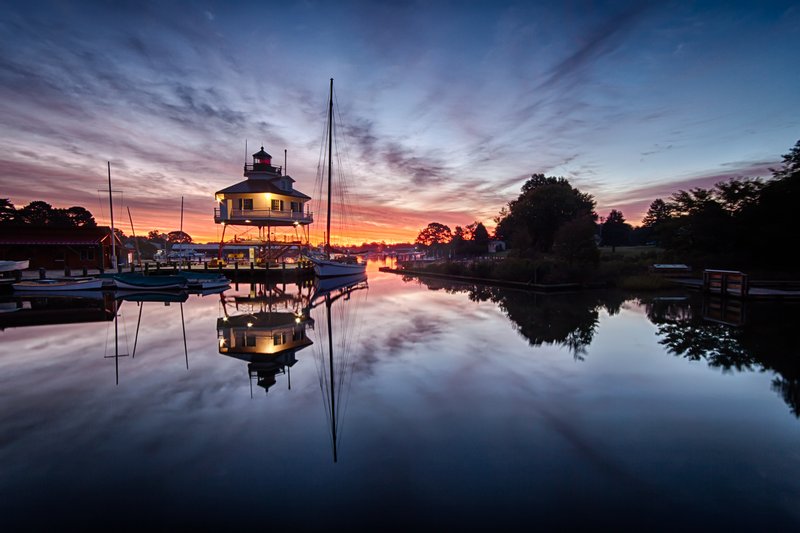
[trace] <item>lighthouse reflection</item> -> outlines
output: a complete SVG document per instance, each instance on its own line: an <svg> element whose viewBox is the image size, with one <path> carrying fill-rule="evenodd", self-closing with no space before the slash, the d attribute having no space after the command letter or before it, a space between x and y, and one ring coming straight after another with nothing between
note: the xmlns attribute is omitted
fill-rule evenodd
<svg viewBox="0 0 800 533"><path fill-rule="evenodd" d="M218 353L246 361L251 387L254 382L266 392L277 383L279 375L287 375L287 388L291 389L291 378L289 370L297 361L296 353L313 344L306 334L306 329L313 326L313 321L305 310L311 290L309 285L298 285L295 292L287 291L286 287L252 284L248 295L221 295L222 316L217 319Z"/></svg>

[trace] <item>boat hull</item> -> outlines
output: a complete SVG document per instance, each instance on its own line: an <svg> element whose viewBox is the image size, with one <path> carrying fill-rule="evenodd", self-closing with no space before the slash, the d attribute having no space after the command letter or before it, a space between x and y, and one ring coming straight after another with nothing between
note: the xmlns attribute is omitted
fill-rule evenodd
<svg viewBox="0 0 800 533"><path fill-rule="evenodd" d="M0 272L11 272L21 270L25 270L29 268L29 260L13 261L7 261L3 260L5 261L0 261Z"/></svg>
<svg viewBox="0 0 800 533"><path fill-rule="evenodd" d="M345 263L334 261L314 258L310 258L314 265L314 271L316 276L321 278L343 276L348 276L361 274L366 272L366 263Z"/></svg>
<svg viewBox="0 0 800 533"><path fill-rule="evenodd" d="M116 289L135 290L176 290L185 289L187 285L186 279L181 276L157 276L129 275L121 274L113 277Z"/></svg>
<svg viewBox="0 0 800 533"><path fill-rule="evenodd" d="M103 283L103 279L97 278L90 278L88 279L65 280L55 279L32 280L19 282L12 285L15 291L36 292L73 291L78 290L97 290L102 289Z"/></svg>

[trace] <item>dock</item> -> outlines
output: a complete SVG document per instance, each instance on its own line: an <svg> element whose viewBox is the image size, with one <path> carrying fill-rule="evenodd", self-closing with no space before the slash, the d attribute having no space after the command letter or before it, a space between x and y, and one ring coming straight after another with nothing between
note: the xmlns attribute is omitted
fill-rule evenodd
<svg viewBox="0 0 800 533"><path fill-rule="evenodd" d="M669 278L674 283L688 288L700 290L706 293L741 299L771 300L794 299L800 300L800 288L780 288L764 286L771 282L751 281L748 275L739 271L707 269L703 273L703 278Z"/></svg>

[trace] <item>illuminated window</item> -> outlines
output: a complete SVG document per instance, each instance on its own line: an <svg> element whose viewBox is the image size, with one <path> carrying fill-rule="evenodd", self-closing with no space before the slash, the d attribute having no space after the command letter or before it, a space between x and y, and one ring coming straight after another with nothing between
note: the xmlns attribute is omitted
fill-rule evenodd
<svg viewBox="0 0 800 533"><path fill-rule="evenodd" d="M282 200L277 200L273 199L271 202L271 206L272 210L276 210L283 211L284 207L284 201Z"/></svg>
<svg viewBox="0 0 800 533"><path fill-rule="evenodd" d="M273 335L273 344L274 346L278 346L284 344L286 341L286 337L285 333L277 333Z"/></svg>
<svg viewBox="0 0 800 533"><path fill-rule="evenodd" d="M238 198L238 206L239 210L253 210L253 199L249 198L243 198L245 199L240 198L239 200Z"/></svg>

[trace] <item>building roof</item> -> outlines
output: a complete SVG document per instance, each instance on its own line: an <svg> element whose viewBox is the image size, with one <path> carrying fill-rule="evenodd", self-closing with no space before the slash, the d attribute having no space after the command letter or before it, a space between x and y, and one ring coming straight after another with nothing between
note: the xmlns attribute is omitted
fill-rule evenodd
<svg viewBox="0 0 800 533"><path fill-rule="evenodd" d="M109 242L110 228L106 226L71 228L31 227L20 226L22 227L6 228L0 235L0 244L5 245L99 245L104 241ZM117 237L117 243L122 243Z"/></svg>
<svg viewBox="0 0 800 533"><path fill-rule="evenodd" d="M252 154L254 158L258 158L262 159L266 158L270 159L273 157L265 151L263 146L262 145L260 151L253 154Z"/></svg>
<svg viewBox="0 0 800 533"><path fill-rule="evenodd" d="M251 193L270 193L289 196L304 199L310 199L310 197L300 192L293 189L289 191L284 190L275 185L272 180L250 179L238 183L216 192L216 194Z"/></svg>

